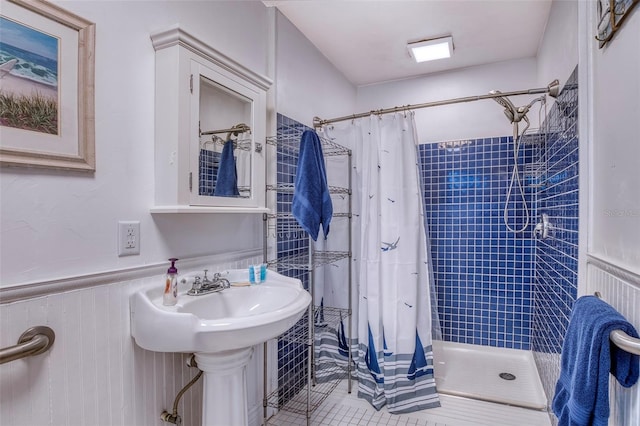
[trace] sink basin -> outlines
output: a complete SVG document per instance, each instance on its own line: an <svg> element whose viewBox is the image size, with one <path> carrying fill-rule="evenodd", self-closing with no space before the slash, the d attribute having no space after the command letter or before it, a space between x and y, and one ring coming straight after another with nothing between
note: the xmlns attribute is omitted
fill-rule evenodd
<svg viewBox="0 0 640 426"><path fill-rule="evenodd" d="M133 294L130 299L131 319L131 333L138 345L147 350L162 352L207 353L211 354L249 347L264 342L281 334L293 326L306 310L311 300L309 293L303 288L299 280L283 276L273 271L268 271L266 282L249 286L233 286L220 292L197 296L186 295L189 286L182 284L178 296L178 303L174 306L166 306L162 304L163 289L161 283L150 289L143 289ZM231 283L247 281L249 273L245 270L230 270L225 276Z"/></svg>

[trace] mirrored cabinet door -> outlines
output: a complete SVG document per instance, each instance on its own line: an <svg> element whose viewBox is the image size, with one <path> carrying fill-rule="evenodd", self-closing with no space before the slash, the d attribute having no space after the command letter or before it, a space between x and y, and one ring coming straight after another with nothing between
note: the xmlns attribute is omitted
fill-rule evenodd
<svg viewBox="0 0 640 426"><path fill-rule="evenodd" d="M191 198L191 205L208 205L212 204L224 206L251 204L254 199L252 192L253 156L261 154L255 150L258 145L254 139L255 123L253 118L255 101L260 95L233 81L229 81L204 65L193 61L192 66L194 85L192 97L192 107L200 113L193 115L192 129L195 133L192 139L191 172L192 179Z"/></svg>

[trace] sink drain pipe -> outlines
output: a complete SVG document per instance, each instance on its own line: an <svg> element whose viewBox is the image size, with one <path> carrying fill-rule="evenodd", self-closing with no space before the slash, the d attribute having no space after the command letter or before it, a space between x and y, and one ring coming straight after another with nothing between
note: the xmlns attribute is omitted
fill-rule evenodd
<svg viewBox="0 0 640 426"><path fill-rule="evenodd" d="M203 373L204 372L200 370L197 375L193 377L191 381L184 386L177 395L174 401L173 407L173 411L171 414L165 410L162 413L160 417L162 421L174 424L181 426L182 422L182 418L178 414L178 405L180 400L183 395L192 385L196 383ZM195 360L195 354L193 353L187 362L187 366L197 368L197 364Z"/></svg>

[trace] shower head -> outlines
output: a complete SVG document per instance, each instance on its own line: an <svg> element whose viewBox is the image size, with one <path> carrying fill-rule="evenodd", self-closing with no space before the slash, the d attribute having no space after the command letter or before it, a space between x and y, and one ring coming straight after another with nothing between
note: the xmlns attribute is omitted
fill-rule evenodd
<svg viewBox="0 0 640 426"><path fill-rule="evenodd" d="M514 121L519 121L521 120L516 120L517 116L517 109L513 103L507 98L502 96L491 98L505 108L504 113L509 120L512 124ZM489 92L492 95L501 94L501 92L497 90L493 90Z"/></svg>
<svg viewBox="0 0 640 426"><path fill-rule="evenodd" d="M505 96L499 96L491 98L505 108L504 113L505 115L511 123L516 123L520 122L523 118L527 121L526 115L531 107L537 102L545 102L546 98L545 96L540 97L535 99L525 106L517 107ZM489 92L492 95L498 95L502 93L497 90L493 90Z"/></svg>

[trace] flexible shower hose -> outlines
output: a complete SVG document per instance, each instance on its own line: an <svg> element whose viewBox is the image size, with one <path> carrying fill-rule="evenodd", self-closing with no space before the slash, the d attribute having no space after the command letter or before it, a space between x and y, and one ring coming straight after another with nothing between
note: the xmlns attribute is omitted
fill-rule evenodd
<svg viewBox="0 0 640 426"><path fill-rule="evenodd" d="M528 207L519 174L518 158L520 146L522 138L519 134L519 127L518 122L513 122L513 138L514 148L513 150L514 164L505 202L503 213L504 222L508 230L515 233L521 233L525 231L529 224L530 218L529 208ZM522 227L516 230L509 225L508 216L508 206L512 193L514 182L516 182L524 206L525 222ZM524 118L527 124L521 135L524 135L530 125L529 119L525 115Z"/></svg>

